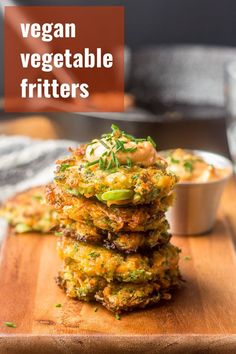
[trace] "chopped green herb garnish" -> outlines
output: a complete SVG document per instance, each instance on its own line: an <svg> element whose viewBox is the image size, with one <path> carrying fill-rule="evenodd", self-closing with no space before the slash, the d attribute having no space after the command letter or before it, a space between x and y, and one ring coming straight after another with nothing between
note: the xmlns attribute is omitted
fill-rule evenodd
<svg viewBox="0 0 236 354"><path fill-rule="evenodd" d="M105 163L103 159L101 157L99 160L99 168L103 170L104 170L105 166Z"/></svg>
<svg viewBox="0 0 236 354"><path fill-rule="evenodd" d="M121 320L121 318L119 314L115 314L116 321L117 320Z"/></svg>
<svg viewBox="0 0 236 354"><path fill-rule="evenodd" d="M111 127L112 131L115 132L120 130L118 126L114 124L112 124Z"/></svg>
<svg viewBox="0 0 236 354"><path fill-rule="evenodd" d="M95 160L91 162L88 162L86 165L86 167L89 167L94 165L98 163L99 163L99 159Z"/></svg>
<svg viewBox="0 0 236 354"><path fill-rule="evenodd" d="M16 328L17 327L16 324L15 324L11 322L4 322L5 326L13 328Z"/></svg>
<svg viewBox="0 0 236 354"><path fill-rule="evenodd" d="M95 307L94 310L94 312L97 312L98 311L98 307Z"/></svg>
<svg viewBox="0 0 236 354"><path fill-rule="evenodd" d="M184 166L185 170L191 173L193 170L193 163L189 161L186 161L184 164Z"/></svg>
<svg viewBox="0 0 236 354"><path fill-rule="evenodd" d="M116 148L116 152L118 152L120 150L124 151L124 142L117 139L116 141L115 139Z"/></svg>
<svg viewBox="0 0 236 354"><path fill-rule="evenodd" d="M189 256L184 256L183 260L184 259L186 261L187 261L191 260L191 257Z"/></svg>
<svg viewBox="0 0 236 354"><path fill-rule="evenodd" d="M90 257L91 258L94 260L100 256L100 253L96 252L97 251L93 251L88 254Z"/></svg>
<svg viewBox="0 0 236 354"><path fill-rule="evenodd" d="M123 136L131 140L132 141L136 141L137 139L133 136L129 134L127 134L123 132L122 131ZM144 140L146 140L145 138Z"/></svg>
<svg viewBox="0 0 236 354"><path fill-rule="evenodd" d="M100 140L100 143L107 149L109 149L109 146L102 140Z"/></svg>
<svg viewBox="0 0 236 354"><path fill-rule="evenodd" d="M132 160L129 158L127 158L127 166L131 168L132 166Z"/></svg>
<svg viewBox="0 0 236 354"><path fill-rule="evenodd" d="M59 308L63 306L59 303L54 305L56 306L54 307Z"/></svg>
<svg viewBox="0 0 236 354"><path fill-rule="evenodd" d="M61 164L60 168L60 172L64 172L66 169L70 167L70 165L68 164Z"/></svg>
<svg viewBox="0 0 236 354"><path fill-rule="evenodd" d="M78 249L78 244L74 244L74 249L77 253Z"/></svg>
<svg viewBox="0 0 236 354"><path fill-rule="evenodd" d="M180 160L176 159L175 158L171 156L171 163L177 164L180 163Z"/></svg>
<svg viewBox="0 0 236 354"><path fill-rule="evenodd" d="M89 155L90 153L90 156L94 154L94 148L91 149Z"/></svg>
<svg viewBox="0 0 236 354"><path fill-rule="evenodd" d="M112 152L112 161L115 166L118 167L120 166L120 163L114 152Z"/></svg>
<svg viewBox="0 0 236 354"><path fill-rule="evenodd" d="M135 146L129 148L125 148L125 152L133 152L137 150L137 147Z"/></svg>
<svg viewBox="0 0 236 354"><path fill-rule="evenodd" d="M154 148L156 148L156 144L153 139L149 136L147 137L147 141L148 141L152 144Z"/></svg>
<svg viewBox="0 0 236 354"><path fill-rule="evenodd" d="M107 166L107 170L109 170L112 166L112 160L110 160Z"/></svg>
<svg viewBox="0 0 236 354"><path fill-rule="evenodd" d="M138 138L134 140L137 142L143 142L147 140L143 138L142 138Z"/></svg>
<svg viewBox="0 0 236 354"><path fill-rule="evenodd" d="M145 139L136 139L131 135L127 134L123 131L121 131L117 125L113 124L111 125L112 132L107 134L103 134L100 140L95 140L91 143L98 142L104 146L106 150L99 159L87 163L84 167L89 167L99 163L99 168L103 170L108 170L120 167L121 164L117 155L115 154L120 151L127 153L131 153L137 150L137 144L140 142L149 141L155 148L156 145L152 138L149 136ZM125 147L129 141L133 143L131 147ZM127 163L126 166L131 167L130 160L131 159L127 159ZM91 155L94 153L94 149L91 149L89 154ZM111 157L108 159L103 159L104 156ZM88 144L89 145L92 143Z"/></svg>

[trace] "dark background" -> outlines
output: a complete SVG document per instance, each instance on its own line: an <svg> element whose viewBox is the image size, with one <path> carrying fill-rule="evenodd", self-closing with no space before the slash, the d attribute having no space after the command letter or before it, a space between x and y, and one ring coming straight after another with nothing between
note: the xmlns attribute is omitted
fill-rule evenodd
<svg viewBox="0 0 236 354"><path fill-rule="evenodd" d="M44 6L53 5L121 5L125 6L125 12L126 20L125 22L126 44L134 49L143 46L155 44L171 44L175 43L194 44L207 44L229 46L236 46L236 0L133 0L42 0L22 0L15 3L19 5L46 5ZM0 64L3 68L3 22L1 18L1 59ZM2 96L2 76L1 74L1 88L0 93ZM3 7L3 1L0 7Z"/></svg>
<svg viewBox="0 0 236 354"><path fill-rule="evenodd" d="M134 47L151 44L168 43L199 43L236 46L236 0L135 0L125 0L121 1L117 0L60 0L25 0L16 2L19 4L26 5L120 5L124 5L126 9L126 41L129 46Z"/></svg>
<svg viewBox="0 0 236 354"><path fill-rule="evenodd" d="M54 5L121 5L125 6L126 22L125 28L126 38L126 44L134 49L144 46L155 44L171 44L175 43L194 44L204 44L230 46L236 46L236 0L133 0L58 0L22 0L15 3L19 5ZM3 72L3 30L1 30L1 53L0 64ZM1 75L0 95L3 96L3 75ZM4 24L1 18L1 27ZM3 8L3 1L0 6Z"/></svg>

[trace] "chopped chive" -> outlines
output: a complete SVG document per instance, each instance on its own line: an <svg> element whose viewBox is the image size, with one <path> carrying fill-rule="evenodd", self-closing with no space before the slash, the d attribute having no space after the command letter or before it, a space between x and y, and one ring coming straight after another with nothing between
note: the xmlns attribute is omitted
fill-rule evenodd
<svg viewBox="0 0 236 354"><path fill-rule="evenodd" d="M115 161L116 167L120 167L120 163L117 157L116 156Z"/></svg>
<svg viewBox="0 0 236 354"><path fill-rule="evenodd" d="M124 148L124 143L122 141L118 140L115 141L116 147L116 152L119 152L117 151L122 150L123 152Z"/></svg>
<svg viewBox="0 0 236 354"><path fill-rule="evenodd" d="M136 146L129 148L125 148L125 152L133 152L137 150L137 147Z"/></svg>
<svg viewBox="0 0 236 354"><path fill-rule="evenodd" d="M99 253L95 251L92 251L88 254L90 258L94 260L100 256L100 253Z"/></svg>
<svg viewBox="0 0 236 354"><path fill-rule="evenodd" d="M189 162L191 161L186 161L184 164L184 166L185 170L191 173L193 170L193 163Z"/></svg>
<svg viewBox="0 0 236 354"><path fill-rule="evenodd" d="M137 150L137 142L149 141L155 148L156 145L152 138L149 136L145 139L141 138L137 139L131 135L127 134L123 131L116 125L112 123L111 127L112 133L107 134L103 134L100 140L94 140L93 143L99 141L107 150L102 154L100 158L92 162L88 162L85 166L87 167L92 166L99 163L99 168L103 170L108 170L115 167L119 168L121 164L116 154L119 150L120 151L128 153L131 153ZM134 143L134 146L129 147L125 147L126 141L120 140L119 137L125 138ZM128 158L126 166L131 167L133 162ZM111 156L111 160L103 159L104 156ZM90 155L92 155L95 150L91 148ZM109 141L109 145L105 142Z"/></svg>
<svg viewBox="0 0 236 354"><path fill-rule="evenodd" d="M129 158L127 158L127 165L128 167L132 167L132 160Z"/></svg>
<svg viewBox="0 0 236 354"><path fill-rule="evenodd" d="M85 146L89 146L95 144L97 141L97 139L92 140L90 143L89 143Z"/></svg>
<svg viewBox="0 0 236 354"><path fill-rule="evenodd" d="M78 244L74 244L74 248L75 252L78 252L79 246L78 248Z"/></svg>
<svg viewBox="0 0 236 354"><path fill-rule="evenodd" d="M104 170L104 165L105 167L104 161L101 157L99 160L99 168L103 170Z"/></svg>
<svg viewBox="0 0 236 354"><path fill-rule="evenodd" d="M134 140L137 142L143 142L147 140L143 138L142 138L138 138Z"/></svg>
<svg viewBox="0 0 236 354"><path fill-rule="evenodd" d="M63 306L59 303L54 305L56 306L54 307L59 308Z"/></svg>
<svg viewBox="0 0 236 354"><path fill-rule="evenodd" d="M171 156L171 163L177 164L180 163L180 160L176 159L175 158Z"/></svg>
<svg viewBox="0 0 236 354"><path fill-rule="evenodd" d="M116 163L116 157L114 152L112 152L112 160L115 165Z"/></svg>
<svg viewBox="0 0 236 354"><path fill-rule="evenodd" d="M147 141L148 141L152 144L154 148L156 148L156 144L153 139L149 136L147 137Z"/></svg>
<svg viewBox="0 0 236 354"><path fill-rule="evenodd" d="M191 260L191 257L189 256L184 256L183 260L184 259L186 261L187 261Z"/></svg>
<svg viewBox="0 0 236 354"><path fill-rule="evenodd" d="M121 318L119 314L115 314L116 321L117 320L121 320Z"/></svg>
<svg viewBox="0 0 236 354"><path fill-rule="evenodd" d="M100 140L100 143L107 149L109 149L109 146L102 140Z"/></svg>
<svg viewBox="0 0 236 354"><path fill-rule="evenodd" d="M94 312L97 312L98 311L98 307L95 307L94 310Z"/></svg>
<svg viewBox="0 0 236 354"><path fill-rule="evenodd" d="M86 167L89 167L94 165L98 163L99 163L99 159L95 160L91 162L88 162L86 165Z"/></svg>
<svg viewBox="0 0 236 354"><path fill-rule="evenodd" d="M17 327L16 324L15 324L12 322L4 322L5 326L13 328L16 328Z"/></svg>
<svg viewBox="0 0 236 354"><path fill-rule="evenodd" d="M60 172L64 172L66 169L70 167L70 165L68 164L61 164L60 168Z"/></svg>
<svg viewBox="0 0 236 354"><path fill-rule="evenodd" d="M111 127L112 131L115 132L120 130L118 126L114 124L112 124Z"/></svg>
<svg viewBox="0 0 236 354"><path fill-rule="evenodd" d="M112 160L110 160L107 166L107 170L109 170L112 166Z"/></svg>
<svg viewBox="0 0 236 354"><path fill-rule="evenodd" d="M89 155L91 156L94 152L94 148L93 147L90 151Z"/></svg>
<svg viewBox="0 0 236 354"><path fill-rule="evenodd" d="M129 134L124 133L123 136L133 141L137 140L134 138L135 137Z"/></svg>

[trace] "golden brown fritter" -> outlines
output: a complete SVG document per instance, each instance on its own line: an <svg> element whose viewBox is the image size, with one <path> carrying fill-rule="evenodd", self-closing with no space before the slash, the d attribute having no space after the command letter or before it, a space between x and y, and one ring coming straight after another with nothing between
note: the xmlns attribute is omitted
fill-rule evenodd
<svg viewBox="0 0 236 354"><path fill-rule="evenodd" d="M44 233L48 233L54 227L58 224L57 213L53 208L46 204L45 199L45 186L38 187L32 188L24 192L18 194L14 197L6 202L3 206L0 211L0 216L6 218L10 225L13 226L16 233L23 233L33 231Z"/></svg>
<svg viewBox="0 0 236 354"><path fill-rule="evenodd" d="M147 306L158 302L162 299L170 299L171 297L169 291L174 288L179 286L180 282L180 276L178 270L167 271L159 281L142 283L138 284L131 283L111 282L109 283L104 279L100 277L85 277L70 269L70 264L60 271L57 280L58 284L65 290L67 295L70 297L85 301L89 301L96 300L102 303L105 307L111 311L118 313L125 311L130 311L136 308L143 308Z"/></svg>
<svg viewBox="0 0 236 354"><path fill-rule="evenodd" d="M158 166L151 166L147 168L143 168L139 166L134 166L128 170L126 167L120 166L118 170L114 170L113 172L101 170L96 166L85 167L87 163L76 159L76 152L74 152L74 160L63 160L59 162L59 167L56 174L55 183L63 189L63 190L68 191L73 195L78 196L83 196L87 198L95 197L99 200L109 205L114 204L126 205L129 204L147 204L157 199L160 199L167 196L172 190L177 181L175 176L164 171ZM112 191L126 191L127 199L109 199L107 202L105 198L109 195L104 193ZM70 166L64 169L66 165ZM111 192L109 197L112 198Z"/></svg>
<svg viewBox="0 0 236 354"><path fill-rule="evenodd" d="M94 167L78 169L77 165L75 167L68 168L62 172L58 172L55 179L55 183L65 190L76 196L83 196L87 198L95 197L108 205L116 204L120 205L135 204L148 204L159 198L160 199L167 196L172 191L177 179L170 174L166 174L154 166L144 169L135 165L131 170L127 171L122 167L119 168L119 172L116 171L112 173L102 172ZM121 198L128 197L127 199L121 199L117 200L112 198L112 193L109 194L105 192L111 192L114 191L114 198L118 195L118 191L120 192ZM109 201L105 200L109 197ZM122 193L123 190L126 194Z"/></svg>
<svg viewBox="0 0 236 354"><path fill-rule="evenodd" d="M58 285L64 289L69 297L76 298L80 300L87 301L91 301L95 299L95 295L99 290L104 289L107 284L107 282L104 278L100 277L90 277L84 276L80 274L79 275L75 272L71 270L69 266L65 266L63 270L60 271L56 280Z"/></svg>
<svg viewBox="0 0 236 354"><path fill-rule="evenodd" d="M135 205L142 204L148 204L156 200L168 196L173 189L178 179L175 175L167 171L167 163L156 151L156 145L153 140L149 137L145 139L137 139L132 136L125 133L113 124L111 133L105 134L99 139L95 139L89 143L80 147L73 151L70 157L63 160L59 160L55 179L55 183L65 191L67 191L76 196L83 196L87 198L93 197L105 203L109 206L114 204L123 205L131 204Z"/></svg>
<svg viewBox="0 0 236 354"><path fill-rule="evenodd" d="M60 233L65 236L74 238L76 240L99 245L109 249L116 249L123 252L128 253L155 247L169 242L171 236L168 232L168 228L169 226L167 221L163 220L158 229L152 230L145 232L113 232L99 229L95 227L70 220L66 219L61 219L61 226L59 229Z"/></svg>
<svg viewBox="0 0 236 354"><path fill-rule="evenodd" d="M143 208L126 206L126 207L113 206L109 207L103 203L81 197L75 197L63 191L56 186L51 186L51 185L46 188L46 197L49 204L62 215L67 217L70 219L105 230L114 232L123 231L141 232L149 230L158 229L165 219L164 212L171 203L172 201L172 196L169 196L162 199L160 203L158 201L149 205L141 206Z"/></svg>
<svg viewBox="0 0 236 354"><path fill-rule="evenodd" d="M180 277L179 272L180 271L176 270L168 273L168 281L167 281L169 286L163 287L160 281L144 283L140 284L126 283L111 283L107 285L104 289L96 293L95 298L98 301L109 310L118 313L125 311L131 311L138 308L144 308L150 305L156 304L163 299L167 300L171 299L171 295L169 291L176 287L180 286Z"/></svg>
<svg viewBox="0 0 236 354"><path fill-rule="evenodd" d="M179 249L169 243L160 247L158 250L150 251L149 254L143 255L134 253L129 255L126 255L94 245L90 245L80 242L76 242L71 238L67 237L63 237L58 240L58 253L65 263L65 264L70 265L70 269L84 276L91 277L102 277L109 282L115 280L125 282L130 282L139 283L159 279L166 271L178 269Z"/></svg>

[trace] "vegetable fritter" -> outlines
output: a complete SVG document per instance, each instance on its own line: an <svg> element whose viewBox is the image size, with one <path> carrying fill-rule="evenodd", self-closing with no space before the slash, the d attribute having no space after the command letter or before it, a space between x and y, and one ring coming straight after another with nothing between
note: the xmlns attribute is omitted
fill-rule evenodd
<svg viewBox="0 0 236 354"><path fill-rule="evenodd" d="M166 271L171 270L178 269L179 249L171 244L164 245L157 250L151 251L146 255L136 254L125 255L114 251L105 249L101 247L93 245L88 245L74 240L68 237L61 237L58 242L58 252L60 256L66 264L70 265L70 269L88 277L102 277L109 282L115 280L125 282L130 282L139 283L159 279Z"/></svg>
<svg viewBox="0 0 236 354"><path fill-rule="evenodd" d="M162 299L170 299L171 297L168 291L175 287L178 287L180 283L180 275L178 270L168 271L164 274L163 278L158 281L136 284L132 283L106 282L102 277L84 277L76 273L78 272L71 271L70 266L65 266L63 270L59 272L59 275L57 281L60 286L65 289L67 295L70 297L85 301L89 301L96 300L100 302L111 311L118 313L125 311L129 311L135 308L143 308L147 306L158 302Z"/></svg>
<svg viewBox="0 0 236 354"><path fill-rule="evenodd" d="M72 152L72 156L63 160L58 160L58 167L56 172L55 183L65 191L69 192L73 195L78 196L82 195L87 198L95 197L100 201L109 206L113 204L123 205L132 204L136 205L141 204L148 204L156 200L168 196L173 189L177 181L177 177L173 174L167 172L167 164L165 160L158 155L153 145L153 140L137 139L120 131L117 127L113 126L113 133L104 135L100 140L96 139L89 144L82 146Z"/></svg>
<svg viewBox="0 0 236 354"><path fill-rule="evenodd" d="M65 266L63 270L60 271L56 280L59 286L60 286L66 290L66 294L70 297L85 301L89 301L94 300L96 292L102 289L104 289L107 284L107 282L104 278L100 277L90 277L84 276L80 274L78 276L77 272L72 271L69 266Z"/></svg>
<svg viewBox="0 0 236 354"><path fill-rule="evenodd" d="M89 143L71 151L71 155L57 162L54 184L46 188L46 200L58 214L58 237L57 247L58 253L63 263L63 267L57 278L57 282L65 291L68 296L83 301L97 301L110 310L118 314L123 311L130 311L136 308L142 308L158 302L162 299L170 299L170 291L180 285L181 278L178 265L180 249L170 243L169 225L165 213L172 204L173 200L173 190L179 178L168 169L168 164L156 150L156 145L152 138L138 139L125 133L113 124L111 133L102 135L100 139L95 139Z"/></svg>
<svg viewBox="0 0 236 354"><path fill-rule="evenodd" d="M100 302L108 309L114 312L119 313L123 311L130 311L136 308L141 308L158 303L162 299L168 300L171 299L171 295L168 291L180 285L180 275L178 270L174 270L165 276L169 279L165 282L170 286L166 287L162 287L161 281L144 283L140 284L126 283L128 284L120 283L111 283L107 285L104 289L95 294L95 299Z"/></svg>
<svg viewBox="0 0 236 354"><path fill-rule="evenodd" d="M61 190L55 186L48 186L46 189L46 197L49 204L61 214L73 220L105 230L114 232L123 231L128 231L137 232L158 229L165 218L164 216L164 212L173 200L171 195L162 199L161 202L155 202L149 205L143 205L142 208L126 206L122 207L116 206L114 205L110 207L95 200L88 199L81 197L75 197Z"/></svg>
<svg viewBox="0 0 236 354"><path fill-rule="evenodd" d="M61 219L61 226L59 230L62 234L68 237L71 237L79 241L101 245L109 249L116 249L122 251L126 253L135 252L160 245L168 242L171 236L168 232L169 223L165 220L160 224L159 228L145 232L118 232L116 233L109 231L102 230L91 226L70 220L66 219L65 220Z"/></svg>
<svg viewBox="0 0 236 354"><path fill-rule="evenodd" d="M15 196L15 197L7 201L0 210L0 216L6 218L10 225L13 226L16 233L23 233L33 231L44 233L50 232L52 228L56 226L58 222L57 216L57 212L51 207L46 204L45 199L44 193L45 187L40 187L32 188Z"/></svg>

